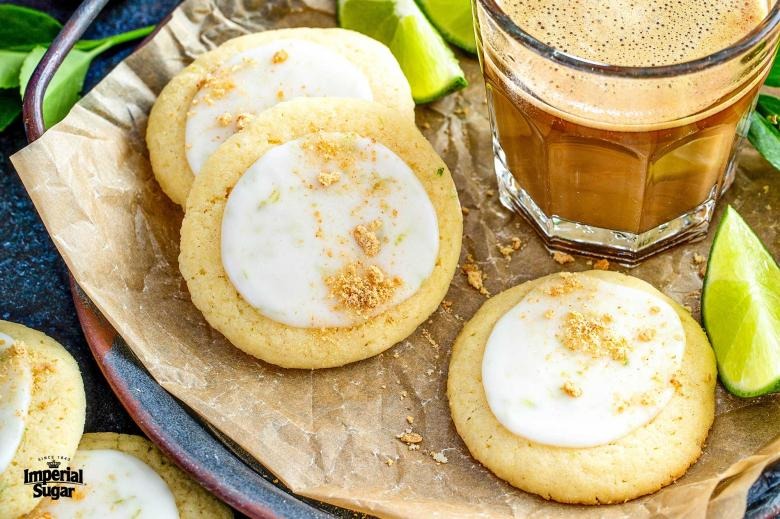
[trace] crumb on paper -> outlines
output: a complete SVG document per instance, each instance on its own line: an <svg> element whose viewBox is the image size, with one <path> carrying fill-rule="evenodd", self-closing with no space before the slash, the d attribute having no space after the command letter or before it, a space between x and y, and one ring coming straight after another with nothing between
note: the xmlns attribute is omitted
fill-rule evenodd
<svg viewBox="0 0 780 519"><path fill-rule="evenodd" d="M380 251L381 244L378 238L372 229L374 227L360 224L355 227L352 232L353 237L365 254L370 257L376 256Z"/></svg>
<svg viewBox="0 0 780 519"><path fill-rule="evenodd" d="M405 390L403 390L400 394L400 400L404 400L408 395L408 392Z"/></svg>
<svg viewBox="0 0 780 519"><path fill-rule="evenodd" d="M439 349L439 345L435 340L429 330L422 328L421 333L421 335L425 338L427 342L435 348Z"/></svg>
<svg viewBox="0 0 780 519"><path fill-rule="evenodd" d="M318 180L321 185L325 187L328 187L339 181L341 177L341 172L337 170L332 171L323 171L318 174Z"/></svg>
<svg viewBox="0 0 780 519"><path fill-rule="evenodd" d="M706 276L707 262L707 258L701 254L695 253L692 259L693 264L697 267L697 271L698 275L702 278Z"/></svg>
<svg viewBox="0 0 780 519"><path fill-rule="evenodd" d="M612 320L607 314L599 316L586 316L576 311L570 311L565 318L562 333L559 338L564 347L570 350L585 353L594 358L608 357L619 362L627 363L630 346L626 339L616 334L609 325Z"/></svg>
<svg viewBox="0 0 780 519"><path fill-rule="evenodd" d="M391 466L394 464L394 460L391 458L386 458L384 461L384 462L387 466Z"/></svg>
<svg viewBox="0 0 780 519"><path fill-rule="evenodd" d="M434 369L429 368L429 369L426 370L426 375L431 376L434 374Z"/></svg>
<svg viewBox="0 0 780 519"><path fill-rule="evenodd" d="M431 452L430 454L434 461L435 461L439 464L444 464L448 463L448 458L444 455L443 451L438 451L440 452Z"/></svg>
<svg viewBox="0 0 780 519"><path fill-rule="evenodd" d="M272 59L272 63L275 64L279 64L284 62L288 60L289 55L288 54L284 49L280 49L273 54Z"/></svg>
<svg viewBox="0 0 780 519"><path fill-rule="evenodd" d="M444 299L446 300L442 300L441 305L442 309L450 314L453 303L454 302Z"/></svg>
<svg viewBox="0 0 780 519"><path fill-rule="evenodd" d="M490 297L490 294L484 286L484 275L479 266L475 263L472 256L468 255L465 263L462 268L463 272L466 274L469 285L475 289L481 294L486 297Z"/></svg>
<svg viewBox="0 0 780 519"><path fill-rule="evenodd" d="M582 390L577 385L570 381L566 381L561 387L561 391L570 397L575 398L579 398L582 394Z"/></svg>
<svg viewBox="0 0 780 519"><path fill-rule="evenodd" d="M354 262L349 264L336 274L326 277L324 281L330 292L330 296L336 299L342 308L361 316L366 316L381 305L391 300L397 288L404 283L399 277L388 278L378 266L372 265L366 268L359 262Z"/></svg>
<svg viewBox="0 0 780 519"><path fill-rule="evenodd" d="M610 262L606 259L603 258L598 260L593 263L593 269L598 270L606 271L609 270L610 264Z"/></svg>
<svg viewBox="0 0 780 519"><path fill-rule="evenodd" d="M243 131L251 122L254 118L253 114L247 113L241 113L236 116L235 124L236 122L236 127L237 131Z"/></svg>
<svg viewBox="0 0 780 519"><path fill-rule="evenodd" d="M552 254L552 258L557 264L564 265L575 262L575 258L569 254L563 252L555 251Z"/></svg>
<svg viewBox="0 0 780 519"><path fill-rule="evenodd" d="M513 237L508 243L504 244L498 244L497 246L499 251L506 259L510 259L513 253L519 250L522 245L522 241L517 237Z"/></svg>
<svg viewBox="0 0 780 519"><path fill-rule="evenodd" d="M418 444L422 442L424 438L420 434L412 432L404 432L396 437L402 442L408 444Z"/></svg>
<svg viewBox="0 0 780 519"><path fill-rule="evenodd" d="M407 415L406 418L407 424L408 422L411 426L414 422L414 417L410 415Z"/></svg>

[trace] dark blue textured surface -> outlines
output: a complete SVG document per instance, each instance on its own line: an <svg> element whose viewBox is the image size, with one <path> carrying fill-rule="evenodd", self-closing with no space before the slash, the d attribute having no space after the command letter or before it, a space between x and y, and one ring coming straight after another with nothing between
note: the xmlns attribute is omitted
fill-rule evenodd
<svg viewBox="0 0 780 519"><path fill-rule="evenodd" d="M78 322L68 286L66 269L43 226L23 187L8 160L8 156L26 144L21 122L17 121L0 136L0 319L18 322L45 332L65 345L77 359L83 372L88 402L87 431L112 431L138 434L139 430L114 396L91 356ZM98 38L159 22L178 2L173 0L112 1L86 34L86 38ZM751 505L747 518L754 519L780 517L780 470L763 475L752 488L749 499ZM93 62L85 87L90 88L132 50L132 43L108 52ZM16 0L12 2L42 9L64 22L79 2L71 1Z"/></svg>

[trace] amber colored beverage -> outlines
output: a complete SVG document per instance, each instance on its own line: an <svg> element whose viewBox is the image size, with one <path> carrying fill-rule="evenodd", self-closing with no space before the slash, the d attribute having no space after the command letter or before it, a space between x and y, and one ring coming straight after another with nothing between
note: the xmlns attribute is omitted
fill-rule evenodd
<svg viewBox="0 0 780 519"><path fill-rule="evenodd" d="M629 264L681 241L704 235L717 199L733 178L734 157L749 125L749 115L776 48L777 30L769 30L763 39L728 59L695 65L695 61L734 45L763 23L775 4L764 0L689 0L637 2L633 0L477 0L478 39L492 126L502 203L525 214L550 246L618 259ZM494 9L507 15L522 33L509 31Z"/></svg>

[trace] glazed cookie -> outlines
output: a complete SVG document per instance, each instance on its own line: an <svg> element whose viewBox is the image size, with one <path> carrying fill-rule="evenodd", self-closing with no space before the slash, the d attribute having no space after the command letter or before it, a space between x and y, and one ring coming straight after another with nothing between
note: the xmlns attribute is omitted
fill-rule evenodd
<svg viewBox="0 0 780 519"><path fill-rule="evenodd" d="M516 286L489 299L465 326L454 345L448 377L448 394L453 422L472 455L495 474L516 487L559 502L586 504L617 503L653 492L681 477L700 455L714 417L716 368L713 353L704 333L688 312L642 280L612 272L593 271L555 274Z"/></svg>
<svg viewBox="0 0 780 519"><path fill-rule="evenodd" d="M60 344L44 334L15 323L0 320L0 426L0 519L15 519L32 510L40 499L34 497L32 485L25 485L24 472L46 469L47 456L70 458L74 455L84 428L86 403L82 379L77 363Z"/></svg>
<svg viewBox="0 0 780 519"><path fill-rule="evenodd" d="M192 187L182 228L180 267L194 302L210 323L240 349L275 365L294 368L322 368L339 366L378 354L408 336L434 311L446 293L458 262L463 221L455 187L446 165L406 116L369 101L342 99L303 99L279 105L261 114L253 125L229 140L210 159Z"/></svg>
<svg viewBox="0 0 780 519"><path fill-rule="evenodd" d="M165 457L151 442L139 436L111 433L87 433L83 437L71 465L74 470L82 469L85 486L75 488L73 499L45 500L37 507L29 519L52 517L105 517L114 516L157 519L208 519L229 518L233 516L229 508L217 500Z"/></svg>
<svg viewBox="0 0 780 519"><path fill-rule="evenodd" d="M201 56L172 79L162 91L151 112L147 132L147 141L153 171L164 192L175 202L183 207L195 175L199 173L209 156L234 133L245 127L251 119L264 110L281 102L301 97L332 97L374 100L413 120L414 106L409 86L396 60L384 45L356 32L340 29L293 28L251 34L230 40L216 49Z"/></svg>

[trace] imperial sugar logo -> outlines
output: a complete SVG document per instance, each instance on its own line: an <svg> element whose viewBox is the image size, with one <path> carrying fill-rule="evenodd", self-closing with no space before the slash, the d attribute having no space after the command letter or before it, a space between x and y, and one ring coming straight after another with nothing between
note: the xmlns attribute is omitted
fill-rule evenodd
<svg viewBox="0 0 780 519"><path fill-rule="evenodd" d="M65 456L45 456L38 459L39 462L45 462L47 468L40 470L24 469L24 484L32 486L33 498L48 497L54 500L61 498L72 498L76 486L85 484L83 480L83 469L73 470L67 464L71 459ZM62 467L63 463L67 466Z"/></svg>

